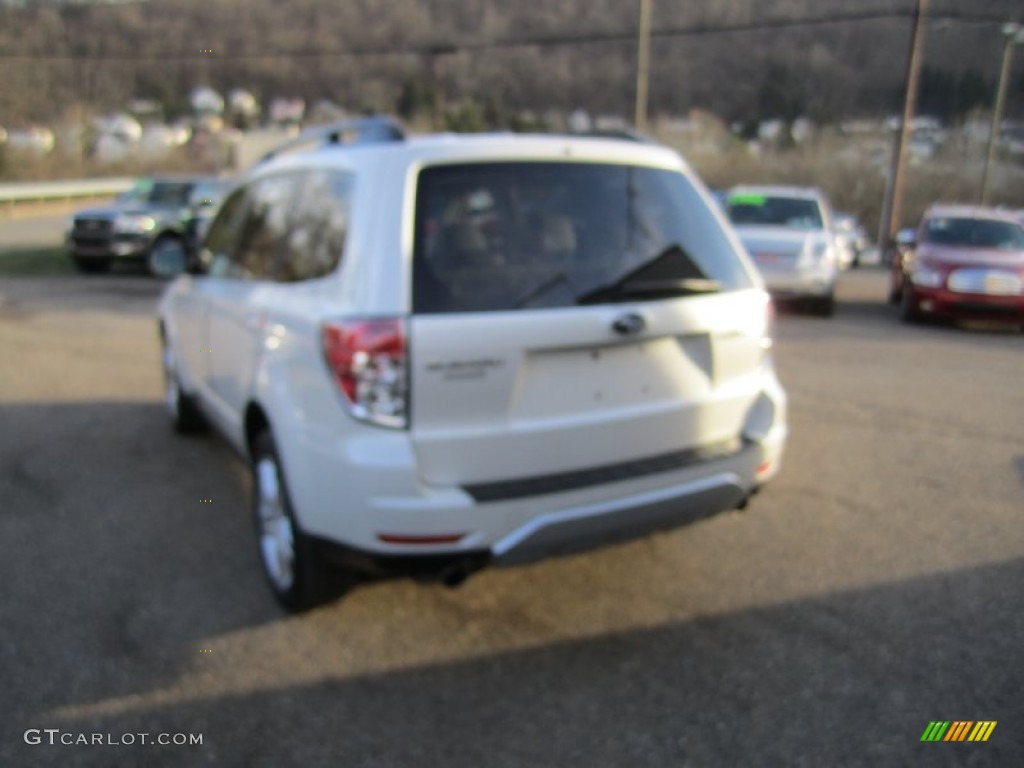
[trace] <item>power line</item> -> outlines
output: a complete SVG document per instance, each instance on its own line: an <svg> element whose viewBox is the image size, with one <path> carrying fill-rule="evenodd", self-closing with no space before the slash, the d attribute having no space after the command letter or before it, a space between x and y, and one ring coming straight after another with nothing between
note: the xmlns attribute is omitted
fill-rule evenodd
<svg viewBox="0 0 1024 768"><path fill-rule="evenodd" d="M623 31L595 31L584 34L570 33L459 43L423 43L404 45L357 46L345 49L311 49L268 51L245 51L222 54L213 45L212 54L198 49L194 52L175 51L150 54L114 55L70 53L54 53L0 54L1 60L59 61L63 60L123 62L136 61L179 61L202 60L229 61L284 58L293 59L398 55L423 55L523 48L546 48L584 45L636 43L635 30ZM911 9L899 10L863 11L804 17L706 25L702 24L654 29L650 32L652 38L667 39L806 28L867 22L911 20L914 14ZM1002 15L962 12L948 12L929 16L934 21L979 25L1002 24L1008 20Z"/></svg>

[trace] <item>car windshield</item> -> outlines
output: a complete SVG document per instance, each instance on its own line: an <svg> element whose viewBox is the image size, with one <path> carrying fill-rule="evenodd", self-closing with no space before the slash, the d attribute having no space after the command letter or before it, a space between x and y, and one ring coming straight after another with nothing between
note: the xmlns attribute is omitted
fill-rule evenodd
<svg viewBox="0 0 1024 768"><path fill-rule="evenodd" d="M190 191L189 204L193 206L212 206L218 204L222 199L228 187L225 182L217 181L200 181L195 184Z"/></svg>
<svg viewBox="0 0 1024 768"><path fill-rule="evenodd" d="M928 220L925 226L923 241L937 245L1012 250L1024 250L1024 227L1008 221L963 217L936 217Z"/></svg>
<svg viewBox="0 0 1024 768"><path fill-rule="evenodd" d="M160 206L183 206L188 204L193 186L193 182L159 181L145 179L139 181L129 190L119 195L117 199L121 202L132 203L142 203Z"/></svg>
<svg viewBox="0 0 1024 768"><path fill-rule="evenodd" d="M725 231L703 197L682 172L612 164L546 162L509 162L444 165L427 168L420 173L417 198L413 304L416 312L470 312L569 306L590 303L665 298L750 287L752 281Z"/></svg>
<svg viewBox="0 0 1024 768"><path fill-rule="evenodd" d="M727 213L731 221L737 225L781 226L804 230L822 230L824 225L820 207L816 200L807 198L777 196L754 193L732 193L727 200Z"/></svg>

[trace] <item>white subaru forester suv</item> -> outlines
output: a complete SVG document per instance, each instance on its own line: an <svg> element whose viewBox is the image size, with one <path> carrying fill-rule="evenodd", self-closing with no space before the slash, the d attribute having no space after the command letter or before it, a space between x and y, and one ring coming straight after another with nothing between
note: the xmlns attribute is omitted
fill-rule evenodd
<svg viewBox="0 0 1024 768"><path fill-rule="evenodd" d="M224 201L193 264L180 252L157 253L153 263L166 276L177 275L158 305L167 405L180 432L211 423L252 466L254 515L263 567L276 597L289 609L302 610L330 597L339 572L402 573L454 583L489 563L512 564L628 539L740 507L779 470L786 433L786 398L772 367L770 331L772 305L755 270L703 186L674 151L643 141L575 136L449 135L406 137L379 120L367 119L312 132L320 147L271 156L246 175Z"/></svg>

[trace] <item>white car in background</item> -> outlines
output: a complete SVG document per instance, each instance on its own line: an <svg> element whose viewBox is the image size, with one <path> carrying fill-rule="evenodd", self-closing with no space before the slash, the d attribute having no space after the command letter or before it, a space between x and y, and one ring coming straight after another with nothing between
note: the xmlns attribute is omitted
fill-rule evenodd
<svg viewBox="0 0 1024 768"><path fill-rule="evenodd" d="M731 188L726 199L726 212L740 238L758 267L770 292L779 299L798 301L817 314L830 317L834 311L835 288L840 268L840 260L828 202L821 190L791 186L758 186L747 185Z"/></svg>
<svg viewBox="0 0 1024 768"><path fill-rule="evenodd" d="M836 211L833 215L833 222L838 251L840 268L846 269L860 265L871 245L866 231L854 214Z"/></svg>
<svg viewBox="0 0 1024 768"><path fill-rule="evenodd" d="M740 507L779 470L786 433L786 397L774 373L771 351L771 302L755 270L703 187L675 152L639 141L557 136L437 136L408 138L377 119L310 132L307 141L346 135L353 141L272 157L255 168L226 198L204 238L197 265L169 285L158 307L167 403L175 425L186 431L209 421L246 459L253 469L253 507L262 564L273 592L288 609L307 608L331 595L332 565L358 571L414 574L455 583L487 563L510 564L635 537ZM161 251L157 261L166 276L186 269L186 254Z"/></svg>

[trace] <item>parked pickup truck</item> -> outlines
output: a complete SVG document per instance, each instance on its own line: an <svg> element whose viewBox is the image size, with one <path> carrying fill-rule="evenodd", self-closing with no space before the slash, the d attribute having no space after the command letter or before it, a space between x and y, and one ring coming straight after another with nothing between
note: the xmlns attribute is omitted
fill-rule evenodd
<svg viewBox="0 0 1024 768"><path fill-rule="evenodd" d="M69 255L81 271L90 273L107 272L115 261L135 261L150 264L153 253L163 246L183 244L189 252L193 251L204 222L212 216L227 186L227 182L213 177L168 177L141 179L129 190L119 195L110 206L80 210L72 218L67 236L67 246Z"/></svg>

